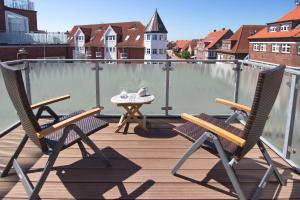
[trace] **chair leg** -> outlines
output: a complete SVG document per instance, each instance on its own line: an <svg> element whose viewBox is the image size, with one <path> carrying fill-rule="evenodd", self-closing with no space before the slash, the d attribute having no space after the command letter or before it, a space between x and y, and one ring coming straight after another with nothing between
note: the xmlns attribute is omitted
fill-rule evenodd
<svg viewBox="0 0 300 200"><path fill-rule="evenodd" d="M233 186L235 190L238 195L239 199L244 200L246 200L246 198L242 190L239 182L235 173L235 172L231 165L230 167L229 161L218 138L216 136L212 135L211 134L211 138L212 138L222 162L225 169Z"/></svg>
<svg viewBox="0 0 300 200"><path fill-rule="evenodd" d="M38 181L31 194L29 197L30 200L33 200L37 198L39 193L47 178L62 148L64 144L65 140L67 136L70 131L70 128L68 127L64 129L64 132L62 137L61 137L58 143L49 157L49 158L41 176Z"/></svg>
<svg viewBox="0 0 300 200"><path fill-rule="evenodd" d="M79 127L74 124L72 125L70 125L71 130L72 129L80 136L84 143L85 143L97 154L101 155L103 161L106 166L106 167L110 167L111 165L109 161L104 154L95 144L90 138L83 133Z"/></svg>
<svg viewBox="0 0 300 200"><path fill-rule="evenodd" d="M8 174L13 165L13 161L18 158L19 155L23 149L28 140L28 136L25 134L19 145L14 153L7 164L3 171L1 175L1 178L6 177Z"/></svg>
<svg viewBox="0 0 300 200"><path fill-rule="evenodd" d="M195 141L193 145L188 149L182 157L177 163L173 169L172 170L171 172L174 176L176 173L188 158L198 149L199 149L199 148L207 139L208 138L207 133L204 133L199 139Z"/></svg>
<svg viewBox="0 0 300 200"><path fill-rule="evenodd" d="M269 166L273 166L273 170L277 179L280 184L280 185L285 186L286 184L286 183L283 179L278 170L274 164L270 156L264 146L261 140L258 140L257 144L265 159L269 165Z"/></svg>

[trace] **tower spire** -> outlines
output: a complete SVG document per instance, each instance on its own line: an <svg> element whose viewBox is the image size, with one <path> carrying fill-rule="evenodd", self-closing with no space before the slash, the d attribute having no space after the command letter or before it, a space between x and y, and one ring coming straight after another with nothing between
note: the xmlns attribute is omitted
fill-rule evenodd
<svg viewBox="0 0 300 200"><path fill-rule="evenodd" d="M167 29L165 27L158 13L157 8L156 8L155 12L150 21L147 25L145 29L145 33L168 33Z"/></svg>

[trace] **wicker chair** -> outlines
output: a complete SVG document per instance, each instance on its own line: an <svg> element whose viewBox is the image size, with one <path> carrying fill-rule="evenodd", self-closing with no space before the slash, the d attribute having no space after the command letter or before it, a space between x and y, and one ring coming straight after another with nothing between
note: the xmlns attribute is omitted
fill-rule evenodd
<svg viewBox="0 0 300 200"><path fill-rule="evenodd" d="M110 164L98 147L88 138L89 135L109 125L108 123L94 117L94 114L99 113L100 109L98 108L87 111L81 111L75 112L67 116L59 117L48 105L70 98L68 95L60 97L32 105L29 104L23 82L21 69L10 66L1 63L1 68L4 80L8 93L20 119L22 126L26 133L23 138L17 149L2 172L1 177L6 177L13 166L22 182L29 197L29 199L36 199L38 194L51 170L59 154L59 152L77 143L81 147L83 146L81 140L85 143L98 155L100 155L106 166L110 166ZM41 176L35 187L33 186L28 178L21 168L17 161L17 159L29 138L45 155L49 155L49 158ZM39 126L38 120L44 111L48 112L54 118L53 122ZM34 114L33 109L39 109L36 115Z"/></svg>
<svg viewBox="0 0 300 200"><path fill-rule="evenodd" d="M269 165L269 167L253 195L251 199L258 199L261 192L270 177L274 172L277 179L281 185L286 185L285 184L279 173L266 150L260 138L269 115L278 94L285 68L285 66L278 66L278 67L260 72L258 79L256 90L252 106L252 108L225 100L221 99L217 99L216 101L230 107L235 110L234 114L225 121L217 119L204 113L196 117L183 113L182 118L188 121L188 122L174 129L181 135L194 143L192 146L177 163L172 172L173 176L187 159L192 154L201 147L216 155L220 158L237 194L241 200L246 198L242 190L233 167L241 159L257 144L265 159ZM230 125L230 123L236 118L238 118L241 113L247 121L243 131Z"/></svg>

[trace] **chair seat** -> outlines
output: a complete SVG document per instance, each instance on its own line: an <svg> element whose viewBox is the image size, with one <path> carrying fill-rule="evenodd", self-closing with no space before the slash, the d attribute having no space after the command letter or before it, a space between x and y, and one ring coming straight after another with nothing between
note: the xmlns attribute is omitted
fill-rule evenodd
<svg viewBox="0 0 300 200"><path fill-rule="evenodd" d="M208 132L208 130L204 128L202 128L190 122L187 122L182 125L178 127L174 128L174 130L184 137L193 142L194 142L198 139L206 132ZM217 119L212 116L203 113L198 116L195 116L198 118L213 124L234 134L238 136L243 138L243 130L241 130L228 124L223 120L221 120ZM223 148L229 157L230 157L235 154L239 147L236 145L220 137L219 138L219 139ZM214 154L218 156L217 151L212 141L206 140L202 147Z"/></svg>
<svg viewBox="0 0 300 200"><path fill-rule="evenodd" d="M75 123L83 132L84 134L88 136L97 131L108 126L108 123L102 120L92 116L81 120ZM52 148L54 148L63 134L63 133L64 128L50 134L45 137L46 143ZM80 140L81 139L78 134L71 130L67 137L64 144L63 149L68 147L74 144ZM63 121L67 119L82 113L85 111L83 110L75 112L74 112L68 115L64 116L59 119L59 121ZM42 130L56 123L52 122L41 126Z"/></svg>

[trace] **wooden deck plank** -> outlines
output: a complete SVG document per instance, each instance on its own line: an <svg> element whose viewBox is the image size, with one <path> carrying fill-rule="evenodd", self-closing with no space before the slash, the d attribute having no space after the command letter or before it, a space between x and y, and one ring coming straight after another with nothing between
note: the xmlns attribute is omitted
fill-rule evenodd
<svg viewBox="0 0 300 200"><path fill-rule="evenodd" d="M174 119L151 119L151 130L148 134L142 131L134 125L129 128L128 134L113 133L118 123L110 123L110 126L92 135L91 139L106 153L112 164L111 168L105 168L100 159L93 155L89 158L82 159L78 145L74 145L70 148L61 152L55 164L55 168L51 172L40 194L42 199L86 199L119 198L160 199L234 199L238 197L232 192L232 187L219 159L215 156L202 149L198 151L184 164L179 172L180 176L173 176L170 172L172 168L185 151L190 147L192 143L173 133L172 128L179 125L182 121ZM264 190L261 199L284 198L300 198L300 175L294 173L286 163L273 152L268 150L274 162L278 167L280 172L288 183L286 187L279 188L274 176ZM256 147L247 154L246 158L240 161L236 169L246 196L250 197L267 167L258 148ZM38 148L30 141L24 149L18 160L22 166L29 169L29 177L34 184L37 180L47 160L47 156L41 154ZM12 170L9 176L0 181L0 198L11 199L26 199L27 195L21 183ZM9 157L20 141L24 133L20 126L0 141L0 168L8 161ZM111 119L112 122L117 122L117 119ZM92 153L88 147L87 151Z"/></svg>

